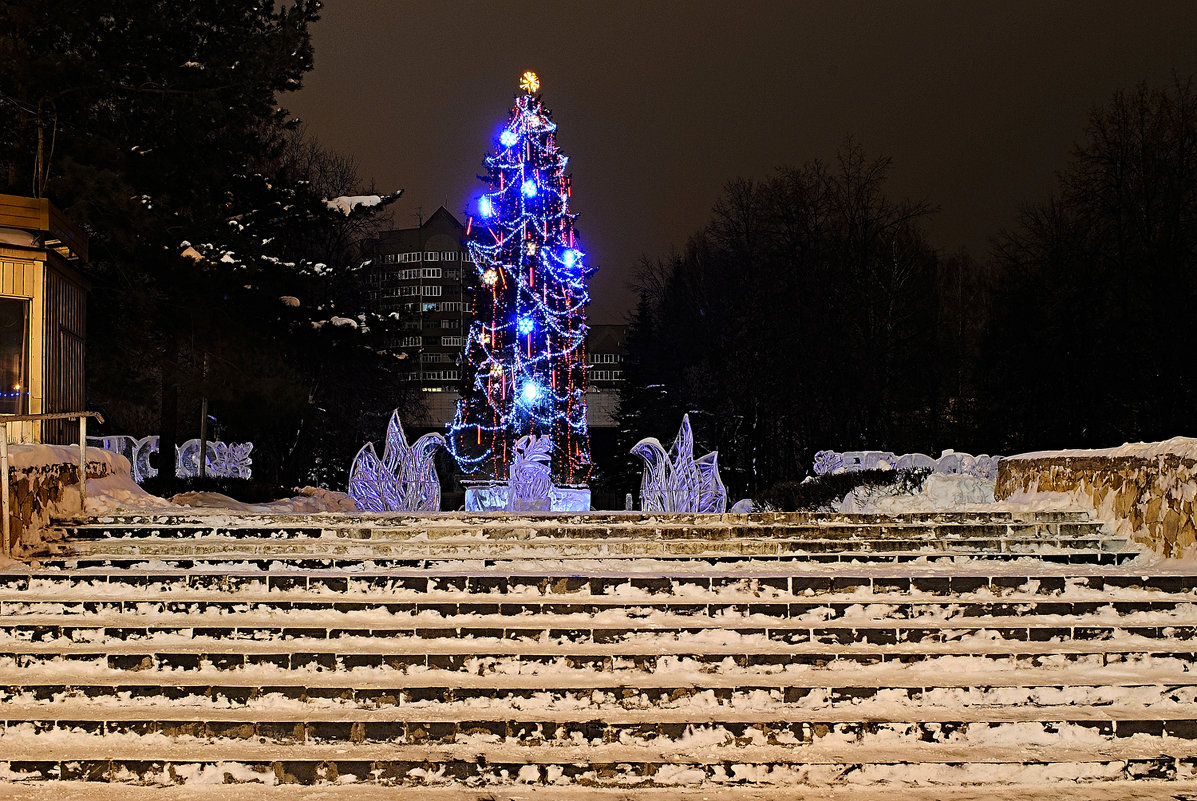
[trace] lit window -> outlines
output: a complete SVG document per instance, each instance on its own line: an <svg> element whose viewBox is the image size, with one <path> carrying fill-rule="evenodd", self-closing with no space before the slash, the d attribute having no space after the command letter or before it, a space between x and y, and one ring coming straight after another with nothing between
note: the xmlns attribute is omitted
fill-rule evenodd
<svg viewBox="0 0 1197 801"><path fill-rule="evenodd" d="M27 359L26 346L28 338L28 301L5 298L0 300L0 413L13 414L27 413Z"/></svg>

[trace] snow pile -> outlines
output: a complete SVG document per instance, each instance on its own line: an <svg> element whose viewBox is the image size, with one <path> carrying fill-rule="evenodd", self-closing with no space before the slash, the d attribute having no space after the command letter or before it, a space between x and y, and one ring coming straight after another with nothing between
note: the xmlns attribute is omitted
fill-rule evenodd
<svg viewBox="0 0 1197 801"><path fill-rule="evenodd" d="M994 481L967 474L952 474L932 473L925 481L920 492L913 494L899 494L890 486L875 487L863 486L855 488L845 496L837 511L843 513L885 514L909 512L988 509L994 505Z"/></svg>
<svg viewBox="0 0 1197 801"><path fill-rule="evenodd" d="M171 504L193 508L212 509L250 513L299 514L330 512L358 512L357 506L349 495L316 487L303 487L297 496L264 503L252 504L239 501L220 493L195 491L178 494L171 498Z"/></svg>
<svg viewBox="0 0 1197 801"><path fill-rule="evenodd" d="M1131 458L1149 460L1157 460L1170 456L1197 462L1197 438L1189 437L1175 437L1164 441L1127 443L1116 447L1103 449L1077 449L1031 452L1007 458L1014 460L1066 459L1091 458Z"/></svg>
<svg viewBox="0 0 1197 801"><path fill-rule="evenodd" d="M382 202L382 198L377 195L361 195L357 196L340 196L336 198L324 201L326 206L331 210L337 211L347 216L358 207L370 207L378 205Z"/></svg>

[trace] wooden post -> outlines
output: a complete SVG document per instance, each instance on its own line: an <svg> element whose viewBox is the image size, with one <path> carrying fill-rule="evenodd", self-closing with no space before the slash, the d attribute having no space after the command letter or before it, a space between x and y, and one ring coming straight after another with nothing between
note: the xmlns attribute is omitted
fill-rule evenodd
<svg viewBox="0 0 1197 801"><path fill-rule="evenodd" d="M200 432L200 441L198 475L201 480L206 479L207 435L208 403L207 392L208 355L205 351L202 366L202 390Z"/></svg>
<svg viewBox="0 0 1197 801"><path fill-rule="evenodd" d="M86 516L86 472L87 468L86 461L86 422L87 418L84 414L79 417L79 434L80 466L79 481L81 508L80 514Z"/></svg>
<svg viewBox="0 0 1197 801"><path fill-rule="evenodd" d="M10 478L9 467L8 436L9 431L8 422L3 422L3 433L0 437L0 482L0 513L3 517L1 526L3 541L3 556L11 556L12 549L10 540L11 534L10 499L9 482Z"/></svg>
<svg viewBox="0 0 1197 801"><path fill-rule="evenodd" d="M198 471L198 475L201 480L206 479L207 433L208 400L205 394L201 401L200 442Z"/></svg>

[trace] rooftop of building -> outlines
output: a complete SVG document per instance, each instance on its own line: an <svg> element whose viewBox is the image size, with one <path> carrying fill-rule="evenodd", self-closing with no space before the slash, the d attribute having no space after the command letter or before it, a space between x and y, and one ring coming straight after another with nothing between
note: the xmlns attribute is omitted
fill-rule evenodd
<svg viewBox="0 0 1197 801"><path fill-rule="evenodd" d="M29 232L35 235L35 240L26 243L11 235L5 236L5 244L27 247L46 247L69 261L86 261L88 256L88 240L86 234L76 226L55 206L48 199L0 194L0 229Z"/></svg>

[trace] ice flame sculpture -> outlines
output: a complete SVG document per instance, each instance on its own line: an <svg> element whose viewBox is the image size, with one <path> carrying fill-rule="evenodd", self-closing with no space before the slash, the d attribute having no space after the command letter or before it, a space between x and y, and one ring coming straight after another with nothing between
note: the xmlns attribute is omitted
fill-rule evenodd
<svg viewBox="0 0 1197 801"><path fill-rule="evenodd" d="M688 415L684 415L678 434L668 454L657 438L644 438L631 449L631 453L640 456L645 462L641 491L641 510L647 512L688 513L723 513L726 509L726 490L720 478L717 463L718 452L714 451L696 459L693 455L693 437Z"/></svg>
<svg viewBox="0 0 1197 801"><path fill-rule="evenodd" d="M552 443L549 435L525 435L514 444L514 458L509 468L509 481L507 497L507 510L514 511L548 510L550 504L550 495L552 488L550 461Z"/></svg>
<svg viewBox="0 0 1197 801"><path fill-rule="evenodd" d="M366 443L356 455L349 475L349 493L360 510L375 512L403 512L440 511L440 484L432 460L436 447L445 445L445 438L439 433L426 433L409 446L396 409L388 425L383 457L379 459L371 442Z"/></svg>

